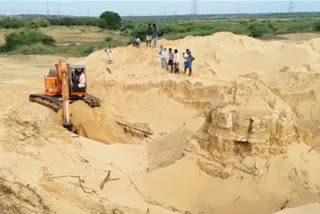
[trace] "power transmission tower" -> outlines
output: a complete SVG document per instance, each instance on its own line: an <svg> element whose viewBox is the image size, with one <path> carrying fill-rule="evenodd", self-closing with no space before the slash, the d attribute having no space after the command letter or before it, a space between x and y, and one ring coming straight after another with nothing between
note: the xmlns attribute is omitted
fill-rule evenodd
<svg viewBox="0 0 320 214"><path fill-rule="evenodd" d="M288 13L292 13L294 10L294 1L292 0L290 0L288 8Z"/></svg>
<svg viewBox="0 0 320 214"><path fill-rule="evenodd" d="M61 2L59 2L58 5L58 16L61 16L61 4L60 6Z"/></svg>
<svg viewBox="0 0 320 214"><path fill-rule="evenodd" d="M48 2L47 0L46 5L46 15L49 15L50 14Z"/></svg>
<svg viewBox="0 0 320 214"><path fill-rule="evenodd" d="M193 13L191 14L196 15L197 15L198 9L198 0L193 0Z"/></svg>
<svg viewBox="0 0 320 214"><path fill-rule="evenodd" d="M164 13L165 16L168 15L168 6L165 6Z"/></svg>

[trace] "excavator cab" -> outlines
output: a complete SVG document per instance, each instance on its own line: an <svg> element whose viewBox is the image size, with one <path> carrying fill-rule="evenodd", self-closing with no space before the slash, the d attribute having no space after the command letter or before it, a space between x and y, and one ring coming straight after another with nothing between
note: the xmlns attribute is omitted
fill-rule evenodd
<svg viewBox="0 0 320 214"><path fill-rule="evenodd" d="M87 84L87 82L86 69L84 65L69 65L69 73L70 89L70 94L76 96L84 96L86 92ZM82 82L83 81L85 82Z"/></svg>

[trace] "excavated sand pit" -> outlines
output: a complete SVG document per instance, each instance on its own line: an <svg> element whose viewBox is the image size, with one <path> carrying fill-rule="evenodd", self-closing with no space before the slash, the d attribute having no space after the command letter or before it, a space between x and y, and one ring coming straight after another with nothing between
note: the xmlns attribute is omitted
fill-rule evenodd
<svg viewBox="0 0 320 214"><path fill-rule="evenodd" d="M158 51L153 49L127 47L114 49L114 64L107 64L103 51L98 51L84 59L68 59L72 63L84 63L87 67L90 93L102 99L102 107L93 109L80 101L71 105L72 119L79 135L73 134L61 127L61 115L37 104L27 102L28 94L37 93L42 90L42 77L48 67L55 62L56 57L0 58L0 63L6 67L8 74L0 73L0 89L10 95L3 98L0 105L0 213L72 213L185 214L235 214L248 214L297 213L295 209L285 209L319 202L320 183L319 150L313 145L319 145L319 95L320 39L288 43L276 41L263 42L249 37L225 33L220 33L207 37L190 37L176 41L159 41L166 47L178 48L181 53L188 47L195 57L193 76L175 75L160 69ZM298 213L320 212L318 204L302 207ZM31 69L21 76L20 63ZM20 64L14 67L18 59ZM27 63L34 62L34 67Z"/></svg>

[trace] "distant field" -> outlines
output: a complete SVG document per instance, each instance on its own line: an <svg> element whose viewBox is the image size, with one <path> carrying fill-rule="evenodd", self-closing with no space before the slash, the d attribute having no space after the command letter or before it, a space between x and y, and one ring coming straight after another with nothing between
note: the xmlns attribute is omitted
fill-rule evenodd
<svg viewBox="0 0 320 214"><path fill-rule="evenodd" d="M10 54L32 54L49 55L72 56L77 57L86 56L93 52L93 51L105 48L109 45L113 47L117 46L126 45L128 44L131 38L129 35L122 34L120 31L103 30L97 27L89 26L53 26L49 27L40 29L43 33L52 37L55 39L56 43L55 47L51 48L32 46L21 49L17 49L16 51L10 52ZM0 46L5 43L5 35L18 30L13 29L6 29L0 28Z"/></svg>
<svg viewBox="0 0 320 214"><path fill-rule="evenodd" d="M41 29L42 32L48 35L53 37L56 40L57 44L62 44L81 43L96 42L100 42L104 41L105 37L108 36L112 36L114 32L103 31L96 27L84 26L73 26L69 27L63 26L52 26L50 27Z"/></svg>
<svg viewBox="0 0 320 214"><path fill-rule="evenodd" d="M39 29L44 33L48 35L53 37L56 41L57 45L79 44L88 43L96 43L105 41L105 37L111 37L113 41L118 41L126 38L125 36L121 36L119 32L114 31L102 30L98 27L86 26L73 26L69 27L63 26L51 26L51 27ZM0 44L4 44L4 37L6 33L9 33L15 31L12 29L0 29Z"/></svg>
<svg viewBox="0 0 320 214"><path fill-rule="evenodd" d="M302 41L316 38L320 38L320 33L293 33L289 34L285 34L277 35L264 36L260 38L263 40L284 40L289 42L293 41L292 42Z"/></svg>
<svg viewBox="0 0 320 214"><path fill-rule="evenodd" d="M287 34L279 35L279 37L283 38L283 39L299 41L300 40L307 40L316 38L320 38L320 33L295 33L291 34Z"/></svg>

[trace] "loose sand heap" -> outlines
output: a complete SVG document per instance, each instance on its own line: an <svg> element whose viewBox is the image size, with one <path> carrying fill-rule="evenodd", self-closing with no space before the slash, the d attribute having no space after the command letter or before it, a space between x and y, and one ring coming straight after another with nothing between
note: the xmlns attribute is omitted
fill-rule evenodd
<svg viewBox="0 0 320 214"><path fill-rule="evenodd" d="M172 214L176 213L203 214L272 214L320 213L319 204L311 205L294 210L288 208L318 202L320 198L320 154L316 146L320 133L320 39L298 42L262 41L225 32L205 37L190 37L175 41L160 41L166 48L190 49L195 57L193 76L176 75L160 69L158 50L143 47L139 48L127 47L114 49L114 64L107 64L104 52L98 51L83 59L68 59L72 63L83 63L87 65L89 93L102 99L102 107L93 109L80 102L72 104L72 118L81 136L70 133L60 126L62 116L41 105L28 102L28 94L43 92L42 76L55 61L56 57L41 57L1 58L0 89L3 93L0 106L0 213L83 213Z"/></svg>

